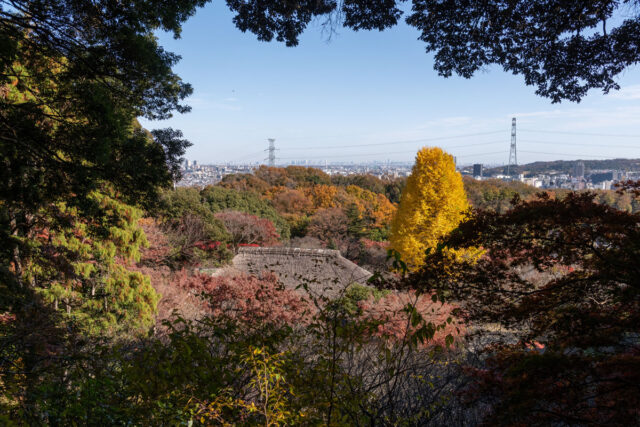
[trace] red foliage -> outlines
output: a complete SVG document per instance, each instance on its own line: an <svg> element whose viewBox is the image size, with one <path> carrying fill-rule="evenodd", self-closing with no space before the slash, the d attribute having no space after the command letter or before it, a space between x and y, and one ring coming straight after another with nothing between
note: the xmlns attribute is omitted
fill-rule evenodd
<svg viewBox="0 0 640 427"><path fill-rule="evenodd" d="M383 250L389 249L390 245L388 241L376 241L364 238L362 238L361 241L365 249L385 249Z"/></svg>
<svg viewBox="0 0 640 427"><path fill-rule="evenodd" d="M166 261L170 254L172 249L167 236L153 218L142 218L139 222L147 238L149 245L149 247L142 251L140 263L150 265L157 265L162 264Z"/></svg>
<svg viewBox="0 0 640 427"><path fill-rule="evenodd" d="M393 338L399 340L405 339L422 325L411 326L409 315L405 308L410 304L414 307L426 323L431 323L438 329L432 339L425 342L424 346L446 345L445 339L449 335L456 338L465 332L464 325L456 321L452 313L455 307L447 303L433 302L431 295L418 295L413 291L407 292L394 292L384 296L377 300L372 296L358 304L363 311L362 316L366 319L380 322L377 333L380 336ZM452 322L446 322L450 318Z"/></svg>
<svg viewBox="0 0 640 427"><path fill-rule="evenodd" d="M194 244L195 247L201 250L213 250L219 248L223 243L219 241L199 241Z"/></svg>
<svg viewBox="0 0 640 427"><path fill-rule="evenodd" d="M183 318L190 319L198 319L207 313L206 305L203 302L193 291L185 287L181 286L181 282L190 275L185 269L173 273L168 267L158 266L151 267L135 267L136 270L149 276L153 287L161 297L157 305L156 322L156 328L163 330L162 322L171 318L174 312L179 313Z"/></svg>
<svg viewBox="0 0 640 427"><path fill-rule="evenodd" d="M272 273L265 273L260 277L251 276L243 274L234 276L212 276L200 274L181 276L177 285L203 295L210 311L215 316L222 316L241 321L251 326L258 326L262 324L293 325L308 323L315 311L313 305L299 293L293 290L283 288L278 282L277 277Z"/></svg>
<svg viewBox="0 0 640 427"><path fill-rule="evenodd" d="M307 236L317 238L326 245L340 250L344 255L349 257L350 253L350 246L360 246L349 237L349 219L341 208L329 208L327 209L320 209L311 217L311 221L307 231Z"/></svg>
<svg viewBox="0 0 640 427"><path fill-rule="evenodd" d="M278 243L279 236L273 224L270 220L246 213L235 211L227 211L216 214L216 218L222 221L232 238L232 245L236 248L241 244L253 244L263 246L267 246L274 245Z"/></svg>
<svg viewBox="0 0 640 427"><path fill-rule="evenodd" d="M570 193L561 200L542 194L530 201L520 201L504 214L478 211L443 242L453 249L483 248L485 255L475 262L464 261L453 264L445 251L435 251L427 255L424 268L408 279L408 285L426 292L434 292L462 302L468 319L480 327L497 324L509 333L503 338L487 332L489 340L488 355L470 393L478 400L493 400L491 423L504 425L637 425L640 404L640 343L640 215L621 211L597 202L593 193Z"/></svg>
<svg viewBox="0 0 640 427"><path fill-rule="evenodd" d="M288 189L275 195L272 200L272 203L277 211L281 213L299 215L305 214L311 211L313 207L311 201L306 197L304 193L298 190Z"/></svg>
<svg viewBox="0 0 640 427"><path fill-rule="evenodd" d="M0 313L0 325L7 324L8 324L15 321L17 316L13 313L5 312L7 313Z"/></svg>

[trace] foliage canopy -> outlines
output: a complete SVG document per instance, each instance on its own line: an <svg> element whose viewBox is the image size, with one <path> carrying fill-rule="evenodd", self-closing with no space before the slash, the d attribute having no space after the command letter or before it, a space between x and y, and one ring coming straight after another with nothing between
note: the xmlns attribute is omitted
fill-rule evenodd
<svg viewBox="0 0 640 427"><path fill-rule="evenodd" d="M484 369L478 370L472 393L477 400L493 401L493 419L504 425L562 423L627 425L636 423L640 394L636 386L640 364L638 345L640 319L639 246L640 217L596 202L594 193L570 193L561 200L543 193L534 200L517 202L511 210L503 214L479 211L444 242L455 250L481 246L486 252L477 262L449 263L445 250L435 251L428 256L423 267L408 283L426 292L432 292L463 304L466 318L479 327L499 323L509 335L503 339L494 340Z"/></svg>
<svg viewBox="0 0 640 427"><path fill-rule="evenodd" d="M465 213L469 206L464 189L462 178L455 168L453 157L439 148L424 148L418 152L414 166L403 191L397 213L392 221L390 241L393 249L400 253L404 261L413 269L423 264L426 249L434 249L439 241L455 228L464 217Z"/></svg>
<svg viewBox="0 0 640 427"><path fill-rule="evenodd" d="M606 93L619 87L615 79L626 69L640 61L640 52L637 41L640 37L640 19L637 0L568 0L501 1L413 0L406 22L420 31L420 38L426 45L426 51L435 53L434 67L440 75L447 77L454 73L467 78L491 65L498 65L508 72L523 76L526 84L536 86L536 93L555 102L563 100L580 101L590 89L601 89ZM297 45L299 36L314 18L324 19L324 25L332 31L339 25L356 30L382 30L397 25L404 13L406 0L390 0L374 2L366 0L276 1L246 1L235 0L226 2L235 14L234 21L239 30L255 33L259 40L269 41L275 39L290 46Z"/></svg>

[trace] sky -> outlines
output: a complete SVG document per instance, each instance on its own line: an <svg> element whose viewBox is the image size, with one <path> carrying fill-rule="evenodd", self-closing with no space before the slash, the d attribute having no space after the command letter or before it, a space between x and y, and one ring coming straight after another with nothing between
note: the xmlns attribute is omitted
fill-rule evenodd
<svg viewBox="0 0 640 427"><path fill-rule="evenodd" d="M523 78L506 73L499 67L489 68L469 79L458 77L442 78L433 69L433 56L425 53L424 43L418 40L418 31L403 23L383 32L356 32L342 28L330 37L318 23L312 23L301 37L298 47L288 47L275 41L261 43L252 33L243 33L234 26L231 13L222 2L214 2L201 9L184 24L181 38L176 40L169 34L158 34L160 44L167 50L183 56L174 69L195 90L187 102L193 111L164 121L140 121L149 129L169 127L180 129L193 144L184 157L205 164L264 162L269 138L275 138L277 162L283 164L301 160L317 163L332 162L411 161L421 146L439 146L456 156L459 164L482 163L492 165L508 163L512 116L517 120L518 163L522 164L540 160L575 159L640 158L640 67L628 68L619 79L622 89L607 95L592 90L579 104L567 102L553 104L547 99L536 96L534 87L525 85Z"/></svg>

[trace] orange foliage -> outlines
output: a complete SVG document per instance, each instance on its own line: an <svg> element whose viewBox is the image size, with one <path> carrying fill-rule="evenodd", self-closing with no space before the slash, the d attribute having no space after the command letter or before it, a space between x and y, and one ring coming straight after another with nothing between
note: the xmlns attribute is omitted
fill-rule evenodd
<svg viewBox="0 0 640 427"><path fill-rule="evenodd" d="M281 214L303 215L309 213L313 207L311 202L302 191L289 189L285 189L274 194L272 198L272 203L275 209Z"/></svg>
<svg viewBox="0 0 640 427"><path fill-rule="evenodd" d="M362 216L370 221L370 225L375 228L379 228L387 226L391 221L396 211L396 207L382 194L376 193L354 185L350 185L346 187L346 193L353 197L354 202Z"/></svg>
<svg viewBox="0 0 640 427"><path fill-rule="evenodd" d="M335 207L337 206L336 196L338 193L338 188L330 185L322 184L304 188L304 193L310 200L315 210L316 209L323 209Z"/></svg>
<svg viewBox="0 0 640 427"><path fill-rule="evenodd" d="M286 169L278 167L273 167L262 165L256 171L255 169L254 175L267 183L272 186L287 186L290 182Z"/></svg>

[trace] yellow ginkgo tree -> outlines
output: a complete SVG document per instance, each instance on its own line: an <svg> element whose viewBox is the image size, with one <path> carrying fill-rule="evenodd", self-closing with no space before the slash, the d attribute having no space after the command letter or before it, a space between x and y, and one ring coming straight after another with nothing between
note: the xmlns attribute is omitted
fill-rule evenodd
<svg viewBox="0 0 640 427"><path fill-rule="evenodd" d="M401 255L402 259L412 271L424 263L426 249L437 247L438 240L455 229L464 218L469 206L463 185L462 177L456 170L453 156L436 147L432 148L425 147L417 153L415 163L402 194L399 206L391 225L390 246Z"/></svg>

